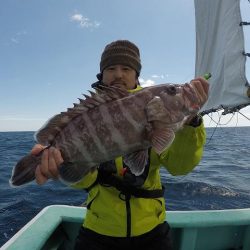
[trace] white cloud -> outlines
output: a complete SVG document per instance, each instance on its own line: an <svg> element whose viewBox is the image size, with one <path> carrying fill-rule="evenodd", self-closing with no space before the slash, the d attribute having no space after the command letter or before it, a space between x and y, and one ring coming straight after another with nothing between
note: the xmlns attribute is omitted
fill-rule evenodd
<svg viewBox="0 0 250 250"><path fill-rule="evenodd" d="M83 18L84 17L80 14L76 14L72 16L71 15L71 20L74 21L79 21L80 22Z"/></svg>
<svg viewBox="0 0 250 250"><path fill-rule="evenodd" d="M19 44L20 43L20 39L24 36L28 34L27 33L25 30L17 32L11 39L10 39L12 43Z"/></svg>
<svg viewBox="0 0 250 250"><path fill-rule="evenodd" d="M168 74L164 75L162 74L160 75L154 74L150 77L154 78L158 78L163 79L170 77L169 76Z"/></svg>
<svg viewBox="0 0 250 250"><path fill-rule="evenodd" d="M139 78L139 81L142 87L147 87L155 85L155 82L152 80L151 79L145 80L143 78Z"/></svg>
<svg viewBox="0 0 250 250"><path fill-rule="evenodd" d="M72 19L70 20L77 23L81 26L79 27L86 28L98 28L100 26L100 22L90 20L88 17L85 17L81 14L76 14L72 15L70 19Z"/></svg>
<svg viewBox="0 0 250 250"><path fill-rule="evenodd" d="M15 34L18 36L20 36L27 35L27 31L23 30L24 31L20 31Z"/></svg>
<svg viewBox="0 0 250 250"><path fill-rule="evenodd" d="M11 42L15 43L16 44L20 43L19 42L16 38L11 38Z"/></svg>

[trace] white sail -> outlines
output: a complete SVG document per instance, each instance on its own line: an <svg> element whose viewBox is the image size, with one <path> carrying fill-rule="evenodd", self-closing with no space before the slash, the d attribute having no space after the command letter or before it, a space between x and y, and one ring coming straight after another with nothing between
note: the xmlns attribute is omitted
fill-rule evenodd
<svg viewBox="0 0 250 250"><path fill-rule="evenodd" d="M250 99L247 94L249 90L249 84L246 78L245 70L246 60L246 56L243 55L244 49L244 42L243 29L241 25L240 0L195 0L196 40L196 56L195 75L200 76L209 72L213 75L210 80L210 96L203 110L211 112L212 110L224 108L224 110L234 111L233 108L236 107L241 108L250 104Z"/></svg>

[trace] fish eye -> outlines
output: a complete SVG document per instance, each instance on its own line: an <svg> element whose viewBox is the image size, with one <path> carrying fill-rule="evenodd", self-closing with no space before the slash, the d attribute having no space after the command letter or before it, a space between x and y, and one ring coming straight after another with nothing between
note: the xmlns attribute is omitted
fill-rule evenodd
<svg viewBox="0 0 250 250"><path fill-rule="evenodd" d="M172 85L168 86L166 91L169 95L173 95L173 96L177 94L177 91L175 86L170 86Z"/></svg>

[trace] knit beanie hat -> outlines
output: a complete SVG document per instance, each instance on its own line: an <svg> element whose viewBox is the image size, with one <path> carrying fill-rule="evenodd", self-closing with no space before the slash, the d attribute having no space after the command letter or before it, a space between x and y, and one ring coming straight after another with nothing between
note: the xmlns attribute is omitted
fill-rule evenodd
<svg viewBox="0 0 250 250"><path fill-rule="evenodd" d="M112 65L114 65L119 64L128 66L132 68L137 72L138 76L140 75L141 68L140 53L138 47L133 43L127 40L118 40L109 44L105 47L101 57L100 68L100 72L103 72L104 69Z"/></svg>

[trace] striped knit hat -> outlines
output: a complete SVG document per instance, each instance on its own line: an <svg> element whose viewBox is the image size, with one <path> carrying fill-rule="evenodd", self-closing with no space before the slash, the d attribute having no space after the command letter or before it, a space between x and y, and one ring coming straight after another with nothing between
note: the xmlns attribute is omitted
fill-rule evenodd
<svg viewBox="0 0 250 250"><path fill-rule="evenodd" d="M112 65L114 65L119 64L128 66L132 68L137 72L138 76L140 75L141 68L140 53L138 47L133 43L127 40L118 40L109 44L105 47L101 57L100 68L100 72L103 72L104 69Z"/></svg>

